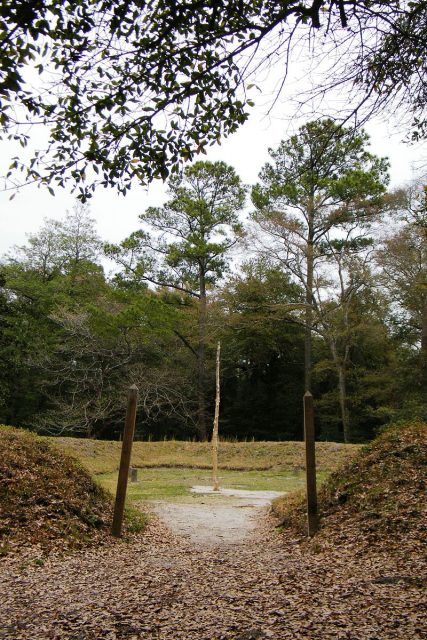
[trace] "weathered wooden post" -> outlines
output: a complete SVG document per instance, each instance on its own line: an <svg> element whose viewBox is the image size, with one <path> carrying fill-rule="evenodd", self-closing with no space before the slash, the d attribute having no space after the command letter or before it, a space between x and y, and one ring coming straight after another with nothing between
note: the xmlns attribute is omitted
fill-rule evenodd
<svg viewBox="0 0 427 640"><path fill-rule="evenodd" d="M304 434L305 444L306 466L307 509L308 521L308 535L312 536L318 529L317 497L316 486L315 440L313 395L308 391L304 395L303 403L304 407Z"/></svg>
<svg viewBox="0 0 427 640"><path fill-rule="evenodd" d="M129 471L131 455L135 426L136 410L138 391L137 386L133 385L129 388L127 410L124 430L119 471L113 519L111 532L114 537L121 537L124 512Z"/></svg>
<svg viewBox="0 0 427 640"><path fill-rule="evenodd" d="M215 408L214 423L212 437L212 449L213 471L213 491L219 491L218 466L218 445L219 417L220 395L220 343L219 341L217 346L216 367L216 393Z"/></svg>
<svg viewBox="0 0 427 640"><path fill-rule="evenodd" d="M137 482L138 480L138 469L134 467L131 467L130 470L130 481L133 482Z"/></svg>

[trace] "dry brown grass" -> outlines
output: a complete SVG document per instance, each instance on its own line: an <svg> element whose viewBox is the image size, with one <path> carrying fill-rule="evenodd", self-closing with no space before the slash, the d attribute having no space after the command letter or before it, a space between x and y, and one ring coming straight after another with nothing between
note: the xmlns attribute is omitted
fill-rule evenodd
<svg viewBox="0 0 427 640"><path fill-rule="evenodd" d="M304 468L304 444L300 442L219 442L219 468L226 470L276 470L281 471L299 470ZM210 469L212 464L210 443L191 442L171 440L155 442L134 442L131 463L138 468L162 467ZM116 441L101 441L59 437L49 439L55 446L79 459L84 466L93 474L110 473L117 470L120 457L121 443ZM330 472L342 466L344 462L353 457L361 446L319 442L316 446L316 457L318 471Z"/></svg>

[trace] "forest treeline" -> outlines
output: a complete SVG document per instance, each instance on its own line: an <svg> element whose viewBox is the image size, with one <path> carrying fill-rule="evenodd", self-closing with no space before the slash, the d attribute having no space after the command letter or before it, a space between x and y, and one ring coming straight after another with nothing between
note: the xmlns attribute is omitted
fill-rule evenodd
<svg viewBox="0 0 427 640"><path fill-rule="evenodd" d="M422 180L394 192L388 191L388 161L370 153L367 134L340 128L329 120L308 123L273 150L254 187L245 186L233 168L222 162L196 162L169 181L169 200L161 207L151 207L140 215L140 228L116 246L99 239L87 205L78 204L59 221L50 220L21 247L14 247L0 263L0 422L27 427L42 433L117 438L122 425L128 386L135 383L139 389L137 437L157 439L168 437L205 439L211 433L214 403L216 344L222 342L220 435L227 437L280 440L302 438L302 396L307 389L314 393L316 408L316 428L319 439L353 442L368 440L382 424L399 419L427 418L425 390L427 371L427 192Z"/></svg>

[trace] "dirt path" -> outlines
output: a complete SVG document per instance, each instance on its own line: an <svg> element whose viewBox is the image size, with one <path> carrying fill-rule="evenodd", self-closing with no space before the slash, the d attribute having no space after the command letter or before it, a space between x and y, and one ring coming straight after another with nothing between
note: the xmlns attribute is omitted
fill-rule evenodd
<svg viewBox="0 0 427 640"><path fill-rule="evenodd" d="M258 640L268 638L275 640L419 640L427 638L427 623L424 605L425 592L414 583L406 582L402 576L418 575L420 568L411 558L397 555L391 558L384 552L363 552L351 545L329 546L327 542L309 546L303 541L275 531L267 516L259 514L255 527L245 539L231 544L204 545L174 533L153 515L147 531L130 542L112 541L110 545L64 556L52 555L45 561L34 556L34 550L25 558L6 558L0 565L0 640Z"/></svg>
<svg viewBox="0 0 427 640"><path fill-rule="evenodd" d="M172 531L182 538L200 546L215 546L219 544L240 544L249 539L256 529L260 517L265 514L272 498L280 494L276 492L225 490L215 493L207 487L194 487L193 491L199 498L196 504L180 503L152 502L151 507L155 512L169 527Z"/></svg>
<svg viewBox="0 0 427 640"><path fill-rule="evenodd" d="M170 527L173 532L199 546L203 545L214 546L220 544L239 544L249 537L256 527L256 520L261 514L265 508L234 504L226 506L216 504L212 505L202 504L174 504L162 502L163 503L152 503L152 507L157 515Z"/></svg>

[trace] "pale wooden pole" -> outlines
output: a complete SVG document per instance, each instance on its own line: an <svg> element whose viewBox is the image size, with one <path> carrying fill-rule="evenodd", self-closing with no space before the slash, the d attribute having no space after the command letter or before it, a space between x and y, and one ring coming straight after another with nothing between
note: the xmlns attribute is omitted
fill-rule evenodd
<svg viewBox="0 0 427 640"><path fill-rule="evenodd" d="M123 438L119 471L113 519L111 532L114 537L121 537L126 495L131 455L135 427L136 411L138 391L137 386L133 385L129 388L126 417Z"/></svg>
<svg viewBox="0 0 427 640"><path fill-rule="evenodd" d="M218 443L219 417L220 395L220 343L219 341L217 346L216 367L216 391L215 410L212 440L212 450L213 472L213 491L219 491L218 466Z"/></svg>
<svg viewBox="0 0 427 640"><path fill-rule="evenodd" d="M304 410L304 434L305 444L306 466L307 507L308 525L308 535L312 536L318 529L317 497L316 484L315 442L314 419L314 411L313 396L308 390L304 396L303 400Z"/></svg>

